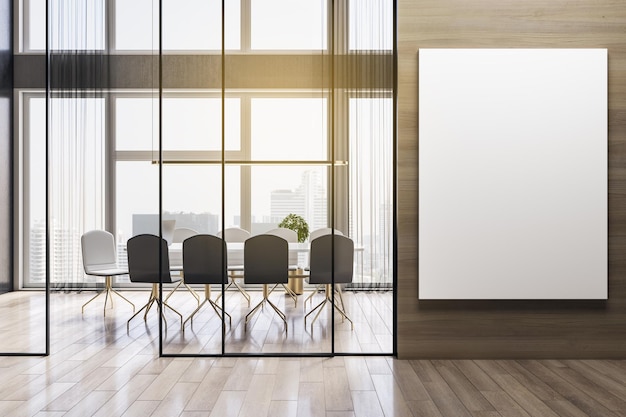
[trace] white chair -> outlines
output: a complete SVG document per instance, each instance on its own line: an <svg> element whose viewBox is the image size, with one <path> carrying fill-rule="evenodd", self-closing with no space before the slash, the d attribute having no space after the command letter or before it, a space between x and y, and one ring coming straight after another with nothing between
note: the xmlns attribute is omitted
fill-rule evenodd
<svg viewBox="0 0 626 417"><path fill-rule="evenodd" d="M298 243L298 233L290 229L284 228L276 228L266 232L266 234L280 237L284 239L289 243ZM289 270L292 274L292 276L295 276L295 272L299 269L298 260L298 254L295 252L291 253L290 251L288 260L289 266ZM285 289L287 293L294 301L294 307L297 303L298 296L288 285L282 284Z"/></svg>
<svg viewBox="0 0 626 417"><path fill-rule="evenodd" d="M224 290L226 290L234 285L244 297L247 301L248 307L250 306L250 295L235 281L238 279L242 279L244 270L244 254L243 253L230 255L227 260L228 274L230 281ZM217 233L217 237L224 239L225 242L242 243L252 236L250 232L244 229L236 227L231 227ZM222 295L221 293L216 299L217 302Z"/></svg>
<svg viewBox="0 0 626 417"><path fill-rule="evenodd" d="M347 316L341 297L341 308L335 303L332 294L332 284L344 284L352 282L354 267L354 243L350 238L340 235L323 235L311 241L310 257L311 261L310 270L309 283L325 285L326 289L324 300L305 315L304 323L306 328L306 321L308 316L319 310L311 322L311 326L319 316L324 306L329 302L339 313L343 319L347 319L351 324L352 329L354 329L354 325L351 319Z"/></svg>
<svg viewBox="0 0 626 417"><path fill-rule="evenodd" d="M107 301L110 297L111 303L113 307L113 300L112 295L115 294L130 304L135 311L135 305L111 287L114 276L128 274L128 269L118 268L117 261L117 251L113 235L107 231L101 230L93 230L82 234L81 239L82 257L84 270L87 275L105 277L105 288L88 301L82 307L83 314L85 306L99 296L105 293L104 310L104 315L106 315Z"/></svg>
<svg viewBox="0 0 626 417"><path fill-rule="evenodd" d="M309 238L309 242L311 242L315 239L322 236L332 234L344 236L342 232L336 229L333 229L329 227L324 228L316 229L310 233ZM304 301L304 305L306 306L307 301L311 300L312 304L312 298L323 286L323 284L319 284Z"/></svg>
<svg viewBox="0 0 626 417"><path fill-rule="evenodd" d="M317 238L321 236L331 234L333 233L333 229L328 227L324 228L317 229L311 232L309 236L309 241L312 241ZM334 228L334 234L337 235L342 235L344 234L340 231Z"/></svg>
<svg viewBox="0 0 626 417"><path fill-rule="evenodd" d="M189 228L183 228L175 228L173 232L173 243L180 243L184 242L184 240L188 238L196 235L200 233L199 232L193 229Z"/></svg>
<svg viewBox="0 0 626 417"><path fill-rule="evenodd" d="M176 220L163 220L162 223L162 236L166 241L168 246L169 246L173 243L173 239L175 228ZM153 233L158 235L158 232Z"/></svg>
<svg viewBox="0 0 626 417"><path fill-rule="evenodd" d="M285 326L285 331L287 331L287 326L286 315L273 303L268 298L271 292L267 289L269 284L286 284L288 281L288 254L289 250L287 241L281 237L267 234L253 236L247 240L244 245L244 280L246 284L263 284L263 297L260 303L253 308L246 316L245 321L246 326L252 316L265 304L268 303L283 321Z"/></svg>
<svg viewBox="0 0 626 417"><path fill-rule="evenodd" d="M172 243L181 243L188 238L199 234L199 232L193 229L189 228L175 228L172 233ZM184 271L180 271L182 272L181 279L176 286L168 295L165 299L165 302L167 302L170 296L182 285L187 289L196 300L199 307L200 303L200 298L198 294L189 286L185 280Z"/></svg>

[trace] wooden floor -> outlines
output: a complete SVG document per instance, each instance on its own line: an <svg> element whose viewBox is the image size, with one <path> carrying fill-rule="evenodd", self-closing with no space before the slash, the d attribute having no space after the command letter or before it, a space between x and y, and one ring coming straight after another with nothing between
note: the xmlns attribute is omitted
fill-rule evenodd
<svg viewBox="0 0 626 417"><path fill-rule="evenodd" d="M51 356L45 357L0 357L0 416L290 416L449 416L500 417L516 416L559 417L582 416L626 416L626 361L583 360L500 361L436 360L401 361L389 357L275 358L158 358L157 320L152 312L145 323L141 317L134 320L128 334L125 326L132 309L120 302L102 318L102 300L96 300L81 316L80 307L92 293L52 294ZM24 338L34 345L44 341L36 330L41 330L43 297L37 293L17 293L0 296L0 348L24 346ZM298 330L299 319L291 319L292 335L282 333L283 343L275 336L281 328L280 322L265 310L251 325L257 331L255 343L243 343L239 330L240 312L233 315L233 328L226 335L241 352L255 348L285 351L293 341L312 340L323 335L327 320L317 324L312 331ZM211 311L207 309L190 330L183 335L173 316L168 314L168 347L171 351L211 347L211 338L202 336L211 328ZM385 302L385 295L361 293L346 301L347 306L365 305L365 296L373 295L373 304ZM186 310L194 304L184 305L189 294L181 293L172 298L172 304ZM133 302L140 303L147 294L125 292ZM312 343L306 350L323 349L324 343ZM237 303L237 295L232 293L229 304ZM337 318L338 328L347 325ZM267 328L263 339L260 328Z"/></svg>

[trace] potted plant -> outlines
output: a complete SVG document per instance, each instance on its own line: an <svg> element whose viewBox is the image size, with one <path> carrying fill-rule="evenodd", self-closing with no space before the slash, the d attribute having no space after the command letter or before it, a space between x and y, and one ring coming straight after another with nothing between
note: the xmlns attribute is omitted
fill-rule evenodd
<svg viewBox="0 0 626 417"><path fill-rule="evenodd" d="M278 227L282 228L286 228L292 230L296 232L298 236L298 240L300 243L305 242L309 235L309 228L307 223L305 219L298 215L292 213L288 215L279 223Z"/></svg>

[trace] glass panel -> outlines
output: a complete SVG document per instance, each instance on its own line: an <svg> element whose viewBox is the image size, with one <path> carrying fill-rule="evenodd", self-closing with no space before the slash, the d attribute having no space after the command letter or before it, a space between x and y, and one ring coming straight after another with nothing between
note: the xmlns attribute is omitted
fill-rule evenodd
<svg viewBox="0 0 626 417"><path fill-rule="evenodd" d="M277 227L280 222L289 214L293 213L303 217L307 221L310 231L327 226L328 199L327 178L327 167L315 166L257 166L252 168L251 194L252 230L253 235L260 234Z"/></svg>
<svg viewBox="0 0 626 417"><path fill-rule="evenodd" d="M105 0L48 0L50 7L50 16L51 50L105 50ZM46 50L46 0L25 0L27 11L25 26L27 31L25 50Z"/></svg>
<svg viewBox="0 0 626 417"><path fill-rule="evenodd" d="M357 1L350 1L349 8L349 50L386 50L391 51L393 48L393 0L359 0Z"/></svg>
<svg viewBox="0 0 626 417"><path fill-rule="evenodd" d="M132 150L147 150L158 149L158 138L155 134L158 130L158 99L147 97L141 97L125 98L119 97L114 99L115 113L115 131L116 149L121 151Z"/></svg>
<svg viewBox="0 0 626 417"><path fill-rule="evenodd" d="M115 49L120 50L158 50L159 45L158 36L158 27L159 17L157 0L115 0Z"/></svg>
<svg viewBox="0 0 626 417"><path fill-rule="evenodd" d="M251 103L251 160L327 160L327 151L327 100L323 98L252 98Z"/></svg>
<svg viewBox="0 0 626 417"><path fill-rule="evenodd" d="M41 286L45 285L46 261L46 245L45 241L46 223L46 153L46 125L40 121L45 120L46 114L45 98L30 98L26 107L27 111L25 119L25 155L24 160L26 201L25 202L25 225L27 229L24 232L24 252L25 256L24 265L24 286L27 287L32 285Z"/></svg>
<svg viewBox="0 0 626 417"><path fill-rule="evenodd" d="M22 160L16 159L15 163L20 173L21 180L19 184L23 191L20 202L20 212L15 212L15 218L21 220L21 227L17 228L20 234L20 246L16 246L16 253L19 253L22 265L15 265L16 272L21 273L24 286L38 287L42 289L45 285L46 261L46 188L46 133L45 129L46 107L44 97L32 98L24 97L24 102L18 103L23 110L23 147L15 147L23 151ZM44 353L46 349L46 313L47 303L45 291L21 291L16 286L15 290L0 295L0 326L3 336L0 340L0 353Z"/></svg>
<svg viewBox="0 0 626 417"><path fill-rule="evenodd" d="M327 0L251 0L251 49L256 50L327 50Z"/></svg>
<svg viewBox="0 0 626 417"><path fill-rule="evenodd" d="M0 338L0 353L44 353L46 349L46 302L45 291L14 291L6 293L0 295L0 326L2 330L2 338Z"/></svg>
<svg viewBox="0 0 626 417"><path fill-rule="evenodd" d="M168 50L221 50L222 29L221 0L164 0L163 5L163 49ZM240 1L230 0L225 2L225 19L226 23L225 38L225 49L240 49L241 37L241 18Z"/></svg>
<svg viewBox="0 0 626 417"><path fill-rule="evenodd" d="M51 50L105 50L105 0L50 0L50 18Z"/></svg>
<svg viewBox="0 0 626 417"><path fill-rule="evenodd" d="M51 229L50 244L54 249L51 253L51 282L57 287L82 287L85 282L94 282L95 278L84 274L81 255L80 236L86 231L103 227L105 210L104 197L105 182L104 163L104 99L65 98L50 100L50 202ZM24 286L43 285L45 278L45 127L41 120L46 118L45 98L31 98L29 108L26 166L28 170L27 184L29 199L26 205L29 229L24 231L26 246L24 261L25 265Z"/></svg>
<svg viewBox="0 0 626 417"><path fill-rule="evenodd" d="M163 149L181 151L219 151L221 147L221 98L209 98L193 97L191 98L167 98L163 100ZM158 99L147 97L119 97L115 99L116 113L116 148L121 151L158 150L158 139L154 134L158 129ZM241 133L240 108L240 100L236 98L225 99L226 111L226 150L239 150Z"/></svg>
<svg viewBox="0 0 626 417"><path fill-rule="evenodd" d="M183 1L171 0L164 0L162 4L163 10L163 50L221 50L222 36L221 24L222 20L221 11L221 0L187 0ZM116 6L115 33L117 50L151 50L158 49L159 42L158 38L159 26L158 16L159 2L155 0L138 0L126 1L116 0ZM225 1L225 18L226 22L225 39L225 48L231 50L240 49L241 39L241 8L240 1Z"/></svg>
<svg viewBox="0 0 626 417"><path fill-rule="evenodd" d="M27 21L24 22L27 29L27 37L25 37L25 41L24 50L46 50L46 0L24 0L24 4L28 6L28 14L26 15Z"/></svg>
<svg viewBox="0 0 626 417"><path fill-rule="evenodd" d="M163 100L163 150L182 150L197 151L201 150L218 151L222 149L221 106L221 98L202 98L197 97L193 98L167 98ZM225 103L226 116L225 123L225 150L240 150L241 118L240 100L236 98L226 98Z"/></svg>
<svg viewBox="0 0 626 417"><path fill-rule="evenodd" d="M222 201L222 165L163 165L162 189L163 220L175 219L175 229L188 228L203 234L217 235L222 228L222 205L225 205L226 225L239 218L240 180L239 167L226 167L225 187L227 187L226 200ZM171 338L172 331L164 335L164 353L175 353L220 354L222 350L221 323L219 317L208 302L193 316L193 321L187 322L184 337L178 337L177 329L173 331L176 336ZM199 306L187 287L180 287L172 296L169 303L187 319ZM226 311L233 316L233 325L237 324L236 306L246 301L238 298L239 291L228 291L225 296ZM215 301L221 292L221 286L217 284L207 287L199 284L193 287L203 302L207 297ZM174 267L182 265L182 244L175 240L169 247L170 265ZM209 258L215 253L205 253ZM185 278L183 273L180 278Z"/></svg>
<svg viewBox="0 0 626 417"><path fill-rule="evenodd" d="M176 219L176 227L186 227L191 228L201 233L217 234L221 227L222 192L221 187L221 165L164 165L163 170L163 218L168 218ZM226 202L229 207L238 205L239 193L229 193L230 200ZM238 178L235 168L229 170L229 182L237 182ZM235 215L231 212L228 216L232 218ZM237 183L235 189L239 188Z"/></svg>
<svg viewBox="0 0 626 417"><path fill-rule="evenodd" d="M289 264L300 268L290 270L290 281L285 285L298 293L300 300L297 304L280 284L267 298L286 316L288 331L286 332L281 317L268 304L251 315L247 325L244 324L245 318L262 299L263 294L260 285L246 284L244 287L252 299L249 307L241 294L234 292L232 300L240 300L230 312L233 316L233 330L227 333L226 342L226 353L322 353L331 351L330 328L312 331L305 327L302 300L308 293L309 286L304 285L304 270L308 263L308 257L306 247L300 248L292 247L289 253ZM298 214L304 218L310 229L327 224L327 166L289 166L250 166L251 190L250 200L252 223L251 231L253 236L265 233L278 226L279 222L289 213Z"/></svg>
<svg viewBox="0 0 626 417"><path fill-rule="evenodd" d="M116 165L116 237L119 248L125 247L126 241L140 230L144 221L148 222L152 216L158 216L159 197L159 171L158 166L150 161L118 161ZM124 262L124 256L120 256L119 262Z"/></svg>
<svg viewBox="0 0 626 417"><path fill-rule="evenodd" d="M163 182L163 219L177 219L176 226L192 228L202 233L216 234L221 228L222 195L221 188L221 165L164 165L162 174ZM118 161L116 165L116 221L117 239L121 244L141 230L142 218L148 221L154 216L158 215L158 196L159 166L149 161ZM240 167L226 167L226 225L237 224L240 217Z"/></svg>
<svg viewBox="0 0 626 417"><path fill-rule="evenodd" d="M337 168L336 183L337 194L335 199L337 207L347 207L349 219L349 236L355 244L353 281L337 288L334 294L335 302L354 324L353 330L348 320L342 320L338 309L335 315L335 348L338 353L389 353L393 351L393 117L393 103L390 98L378 97L350 98L348 111L349 123L349 166ZM347 170L348 201L339 193L346 178L343 170ZM336 209L335 224L342 224L341 209ZM330 320L330 311L321 314L319 320Z"/></svg>

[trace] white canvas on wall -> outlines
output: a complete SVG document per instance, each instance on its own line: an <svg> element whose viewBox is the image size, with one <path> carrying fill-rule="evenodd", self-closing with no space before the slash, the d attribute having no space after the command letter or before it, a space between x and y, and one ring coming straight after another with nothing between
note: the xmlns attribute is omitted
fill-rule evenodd
<svg viewBox="0 0 626 417"><path fill-rule="evenodd" d="M607 49L419 49L419 299L606 299L608 295L607 245Z"/></svg>

